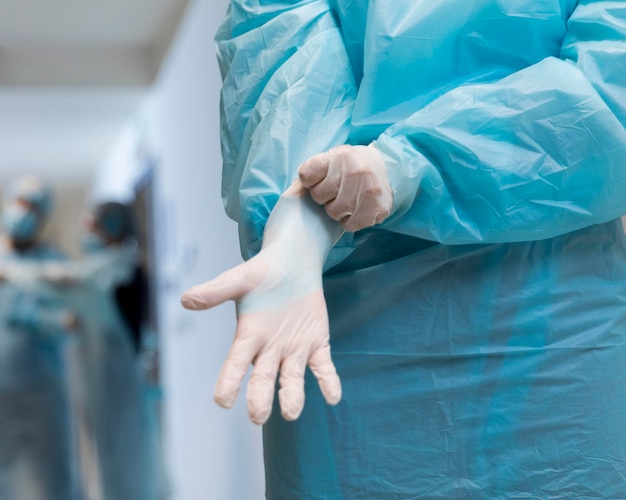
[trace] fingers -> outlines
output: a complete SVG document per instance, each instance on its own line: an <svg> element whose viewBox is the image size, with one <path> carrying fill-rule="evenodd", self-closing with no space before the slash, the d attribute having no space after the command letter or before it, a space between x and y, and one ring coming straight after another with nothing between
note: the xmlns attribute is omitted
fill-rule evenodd
<svg viewBox="0 0 626 500"><path fill-rule="evenodd" d="M359 230L379 224L385 220L390 215L390 210L379 207L377 203L364 200L362 204L352 212L338 212L336 217L332 215L330 209L326 205L326 210L329 215L340 223L345 230L351 232L355 232Z"/></svg>
<svg viewBox="0 0 626 500"><path fill-rule="evenodd" d="M321 347L312 353L308 361L308 365L318 381L322 393L327 403L331 405L335 405L340 401L342 396L341 383L331 358L330 345L326 344L325 346Z"/></svg>
<svg viewBox="0 0 626 500"><path fill-rule="evenodd" d="M273 403L275 386L279 365L279 361L277 357L269 353L261 356L257 359L248 384L247 393L247 400L249 417L254 424L261 425L266 422L271 413Z"/></svg>
<svg viewBox="0 0 626 500"><path fill-rule="evenodd" d="M309 190L314 201L324 206L328 216L339 222L347 230L352 232L381 223L390 213L393 203L391 188L388 181L383 160L373 147L355 146L339 146L319 155L314 156L301 165L299 172L302 185Z"/></svg>
<svg viewBox="0 0 626 500"><path fill-rule="evenodd" d="M254 281L250 279L250 273L247 271L253 261L251 260L225 272L216 278L203 284L195 286L185 292L181 299L182 304L185 308L193 310L202 310L210 308L220 304L228 300L237 300L251 290L254 286Z"/></svg>
<svg viewBox="0 0 626 500"><path fill-rule="evenodd" d="M374 180L373 175L364 174L350 182L343 183L335 199L325 205L325 210L330 217L339 222L347 230L352 232L375 225L383 220L388 216L389 212L382 209L379 205L379 200L383 190Z"/></svg>
<svg viewBox="0 0 626 500"><path fill-rule="evenodd" d="M257 347L252 336L244 334L236 336L229 352L220 372L214 391L214 399L218 405L228 409L232 407L236 399L243 379L257 352Z"/></svg>
<svg viewBox="0 0 626 500"><path fill-rule="evenodd" d="M246 396L249 416L252 422L258 425L264 424L271 414L273 403L276 380L280 364L280 382L279 399L282 416L289 421L297 420L301 413L305 402L304 377L307 362L300 356L292 356L284 360L281 365L276 353L265 353L256 359L248 384ZM236 399L242 382L247 370L254 358L255 346L246 346L236 340L222 368L214 392L214 400L221 406L228 409L232 407ZM327 345L315 351L309 358L308 364L318 381L322 394L328 404L335 405L341 400L342 393L340 380L330 356L330 347Z"/></svg>
<svg viewBox="0 0 626 500"><path fill-rule="evenodd" d="M305 188L310 188L316 185L326 178L330 160L330 155L328 151L314 156L302 164L299 168L299 175L300 181Z"/></svg>
<svg viewBox="0 0 626 500"><path fill-rule="evenodd" d="M299 169L299 175L301 183L304 187L309 189L311 196L318 204L327 204L339 196L340 191L343 189L342 184L344 173L343 171L347 164L350 164L350 146L338 146L326 152L314 156L302 164Z"/></svg>
<svg viewBox="0 0 626 500"><path fill-rule="evenodd" d="M355 199L346 196L338 195L337 198L326 204L325 207L326 213L333 219L343 224L344 220L349 220L356 211L355 203Z"/></svg>
<svg viewBox="0 0 626 500"><path fill-rule="evenodd" d="M332 201L337 197L341 187L341 169L336 165L346 156L342 152L346 148L335 148L324 153L314 156L300 167L300 178L303 186L309 189L312 198L319 204L323 205Z"/></svg>
<svg viewBox="0 0 626 500"><path fill-rule="evenodd" d="M283 194L283 196L288 197L302 197L307 192L307 188L304 187L300 179L298 177L288 188Z"/></svg>
<svg viewBox="0 0 626 500"><path fill-rule="evenodd" d="M299 356L293 356L284 360L281 366L280 373L280 381L279 399L282 415L286 420L291 421L296 420L301 414L304 404L305 397L304 388L304 376L306 368L306 358Z"/></svg>

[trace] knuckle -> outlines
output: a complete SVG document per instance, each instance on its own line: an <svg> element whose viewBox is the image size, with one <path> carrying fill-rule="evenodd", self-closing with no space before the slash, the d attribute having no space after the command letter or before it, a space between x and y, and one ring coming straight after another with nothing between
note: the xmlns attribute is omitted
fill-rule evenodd
<svg viewBox="0 0 626 500"><path fill-rule="evenodd" d="M383 192L382 187L378 184L373 184L369 186L368 186L365 191L365 195L372 198L378 198L382 196Z"/></svg>
<svg viewBox="0 0 626 500"><path fill-rule="evenodd" d="M310 189L310 194L313 200L317 202L318 203L323 203L325 200L325 191L323 191L323 189L318 186L317 186Z"/></svg>
<svg viewBox="0 0 626 500"><path fill-rule="evenodd" d="M331 150L330 155L330 164L333 166L339 166L343 168L350 166L353 163L350 161L351 157L351 147L348 145L343 145L335 148Z"/></svg>
<svg viewBox="0 0 626 500"><path fill-rule="evenodd" d="M352 147L349 145L343 144L345 145L340 145L333 148L330 152L333 157L340 158L344 158L351 154Z"/></svg>
<svg viewBox="0 0 626 500"><path fill-rule="evenodd" d="M273 383L276 373L272 370L268 368L261 369L255 369L252 373L250 377L250 383L254 385L259 384L264 384Z"/></svg>
<svg viewBox="0 0 626 500"><path fill-rule="evenodd" d="M312 173L313 169L310 161L306 162L300 166L298 173L299 174L299 178L304 182L308 181L308 180Z"/></svg>
<svg viewBox="0 0 626 500"><path fill-rule="evenodd" d="M239 375L231 370L225 370L220 377L218 385L218 390L225 392L230 392L227 388L231 388L239 385L240 378Z"/></svg>
<svg viewBox="0 0 626 500"><path fill-rule="evenodd" d="M326 212L329 217L336 221L339 221L341 218L342 220L341 214L333 208L329 208L327 205L326 210Z"/></svg>
<svg viewBox="0 0 626 500"><path fill-rule="evenodd" d="M361 164L356 164L352 163L346 166L346 177L350 178L354 178L369 177L371 174L371 172L367 165Z"/></svg>
<svg viewBox="0 0 626 500"><path fill-rule="evenodd" d="M390 209L382 209L377 212L375 219L375 224L378 224L382 222L389 217L390 213Z"/></svg>
<svg viewBox="0 0 626 500"><path fill-rule="evenodd" d="M327 207L327 212L333 217L337 217L342 218L352 213L353 209L353 205L343 201L338 201L336 200L333 204Z"/></svg>
<svg viewBox="0 0 626 500"><path fill-rule="evenodd" d="M342 225L346 231L351 232L355 232L365 227L361 222L357 220L353 217L349 217Z"/></svg>
<svg viewBox="0 0 626 500"><path fill-rule="evenodd" d="M248 367L248 357L244 355L241 349L237 349L237 350L229 354L229 355L224 366L224 373L231 373L235 370L238 370L244 367ZM241 339L239 345L243 347L243 344L246 343L246 339Z"/></svg>
<svg viewBox="0 0 626 500"><path fill-rule="evenodd" d="M297 388L304 385L304 377L301 375L293 373L281 373L280 382L282 387L290 387Z"/></svg>

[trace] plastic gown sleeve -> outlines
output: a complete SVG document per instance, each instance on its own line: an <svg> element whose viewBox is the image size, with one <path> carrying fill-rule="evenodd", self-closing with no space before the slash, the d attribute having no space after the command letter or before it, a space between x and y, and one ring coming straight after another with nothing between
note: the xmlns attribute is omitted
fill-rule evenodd
<svg viewBox="0 0 626 500"><path fill-rule="evenodd" d="M13 262L1 266L0 271L6 280L21 291L8 319L9 323L45 336L57 336L68 333L69 315L74 314L72 310L64 305L67 298L65 289L71 290L75 287L87 283L101 290L108 290L131 279L137 256L137 245L131 243L103 250L79 262Z"/></svg>
<svg viewBox="0 0 626 500"><path fill-rule="evenodd" d="M13 305L10 315L7 318L7 323L11 326L25 329L32 332L41 338L53 339L62 337L69 333L68 326L69 316L72 312L60 303L51 303L48 301L37 301L27 297Z"/></svg>
<svg viewBox="0 0 626 500"><path fill-rule="evenodd" d="M387 229L449 244L511 242L548 238L614 219L626 213L626 17L626 2L584 0L579 2L568 22L559 57L550 57L498 81L458 87L446 93L404 121L391 126L374 143L385 159L394 193L394 215L382 224Z"/></svg>
<svg viewBox="0 0 626 500"><path fill-rule="evenodd" d="M55 294L47 292L48 285L40 280L41 272L50 263L30 262L25 263L15 262L0 264L0 272L9 285L16 288L7 321L8 325L28 330L44 338L55 338L68 333L67 325L71 312Z"/></svg>
<svg viewBox="0 0 626 500"><path fill-rule="evenodd" d="M221 129L223 161L222 194L228 215L239 223L239 235L244 258L249 258L260 250L264 226L270 213L280 196L298 176L298 166L310 157L347 141L356 91L351 65L335 18L326 1L252 2L239 0L231 2L228 14L216 37L219 61L223 79L221 102ZM351 234L346 236L330 253L328 265L344 258L349 251Z"/></svg>
<svg viewBox="0 0 626 500"><path fill-rule="evenodd" d="M87 282L91 285L101 290L108 290L117 285L131 281L138 255L138 249L135 243L130 242L125 244L103 249L88 256L81 261L11 263L0 270L7 280L12 282L24 289L40 292L52 289L50 285L69 286L76 284L81 285Z"/></svg>
<svg viewBox="0 0 626 500"><path fill-rule="evenodd" d="M76 283L81 284L88 283L100 290L109 290L118 285L128 282L132 279L138 257L138 249L136 243L132 242L111 246L89 254L81 261L76 261L69 263L43 265L41 278L52 284L62 285Z"/></svg>

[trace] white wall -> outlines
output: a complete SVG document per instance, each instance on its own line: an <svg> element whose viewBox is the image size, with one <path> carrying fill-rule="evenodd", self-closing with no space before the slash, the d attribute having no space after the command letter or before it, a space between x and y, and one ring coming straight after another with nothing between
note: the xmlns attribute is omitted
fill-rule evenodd
<svg viewBox="0 0 626 500"><path fill-rule="evenodd" d="M165 463L174 500L255 500L264 498L264 483L262 463L261 429L248 422L243 391L234 409L227 411L218 407L212 400L213 386L234 334L235 324L234 305L227 304L206 312L185 311L180 304L180 296L188 287L212 278L241 261L235 223L226 218L220 198L221 161L219 145L219 89L221 84L216 59L213 37L226 11L228 0L197 0L190 5L149 99L133 126L139 142L146 141L156 160L157 217L156 224L159 276L159 327L163 383L165 394ZM126 134L100 176L100 191L124 193L131 176L124 176L114 165L124 164L123 151L133 152Z"/></svg>
<svg viewBox="0 0 626 500"><path fill-rule="evenodd" d="M215 54L213 37L226 11L227 0L198 0L190 6L157 82L153 98L146 111L150 140L158 162L157 185L159 216L157 228L161 254L160 322L164 388L167 447L166 463L170 475L173 497L177 500L252 500L265 498L262 466L261 429L248 422L243 397L232 411L221 410L212 400L213 386L232 339L235 327L234 306L229 304L207 312L189 312L180 307L180 296L188 287L214 277L241 261L235 223L226 218L220 198L221 161L219 145L219 89L221 84Z"/></svg>

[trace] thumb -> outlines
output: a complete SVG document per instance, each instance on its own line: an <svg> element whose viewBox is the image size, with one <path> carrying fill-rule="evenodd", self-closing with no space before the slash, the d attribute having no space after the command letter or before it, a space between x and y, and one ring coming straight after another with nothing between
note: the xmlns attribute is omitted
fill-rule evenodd
<svg viewBox="0 0 626 500"><path fill-rule="evenodd" d="M211 308L229 300L238 300L244 295L250 292L253 287L247 271L249 261L222 273L216 278L191 288L184 293L181 299L183 307L193 310L202 310Z"/></svg>
<svg viewBox="0 0 626 500"><path fill-rule="evenodd" d="M302 164L300 166L298 171L301 184L306 188L311 188L326 178L328 172L330 157L330 153L326 152L313 156Z"/></svg>

